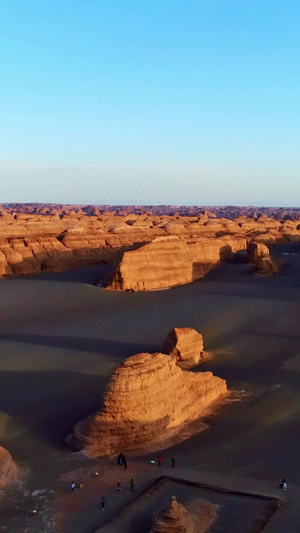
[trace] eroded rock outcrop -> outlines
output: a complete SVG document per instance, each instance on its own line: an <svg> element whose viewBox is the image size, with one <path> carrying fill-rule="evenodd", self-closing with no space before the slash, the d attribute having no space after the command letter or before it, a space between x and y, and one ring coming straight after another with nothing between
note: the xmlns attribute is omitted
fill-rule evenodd
<svg viewBox="0 0 300 533"><path fill-rule="evenodd" d="M146 445L159 443L177 433L184 424L200 418L215 399L227 394L227 388L225 380L216 377L210 372L202 372L196 373L182 370L177 364L176 357L160 353L140 353L130 357L121 365L115 368L109 380L102 407L100 411L77 423L71 436L67 439L70 444L77 449L83 449L88 456L95 456L112 455L122 450L134 449Z"/></svg>
<svg viewBox="0 0 300 533"><path fill-rule="evenodd" d="M249 242L247 248L248 262L254 263L253 272L261 275L268 276L273 276L277 274L279 269L277 264L270 256L268 247L264 244L255 242Z"/></svg>
<svg viewBox="0 0 300 533"><path fill-rule="evenodd" d="M216 514L213 506L207 502L201 502L198 504L197 515L190 514L184 506L177 502L176 497L172 495L171 502L164 505L153 514L152 525L151 529L149 533L205 533L209 531L209 529L216 517Z"/></svg>
<svg viewBox="0 0 300 533"><path fill-rule="evenodd" d="M256 242L249 242L247 246L247 252L248 260L251 264L256 262L258 258L269 258L269 249L265 244Z"/></svg>
<svg viewBox="0 0 300 533"><path fill-rule="evenodd" d="M196 239L185 240L175 236L154 239L151 243L134 250L125 252L120 261L104 281L104 286L116 290L128 290L137 291L161 289L191 282L202 277L215 265L221 261L230 259L233 253L238 250L246 248L246 240L238 237L234 238Z"/></svg>
<svg viewBox="0 0 300 533"><path fill-rule="evenodd" d="M209 357L209 353L204 350L202 335L192 328L183 327L185 328L174 328L168 332L167 337L163 343L162 352L176 357L178 364L183 367L191 367L198 364L203 361L207 360Z"/></svg>
<svg viewBox="0 0 300 533"><path fill-rule="evenodd" d="M0 446L0 489L2 489L9 485L18 481L20 476L18 468L14 462L9 452L4 448Z"/></svg>
<svg viewBox="0 0 300 533"><path fill-rule="evenodd" d="M204 275L214 264L227 258L237 249L236 244L240 239L239 249L245 249L247 240L265 244L288 243L300 240L300 225L298 220L275 220L266 216L252 218L243 215L231 220L223 217L219 218L207 211L205 215L195 208L188 209L155 207L148 210L135 208L132 214L128 208L120 206L106 210L95 206L20 205L10 204L0 210L0 276L15 276L33 274L43 271L58 271L105 263L123 261L119 283L117 276L113 283L119 287L127 283L122 280L123 268L127 279L126 266L130 261L127 257L122 259L122 254L150 243L156 243L153 255L150 249L144 249L137 258L142 264L134 266L136 279L144 280L145 289L136 287L132 290L147 290L152 288L162 288L151 279L156 277L159 284L170 285L187 283ZM168 239L177 238L177 247L174 243L166 246L154 240L160 237ZM163 214L158 215L160 208Z"/></svg>

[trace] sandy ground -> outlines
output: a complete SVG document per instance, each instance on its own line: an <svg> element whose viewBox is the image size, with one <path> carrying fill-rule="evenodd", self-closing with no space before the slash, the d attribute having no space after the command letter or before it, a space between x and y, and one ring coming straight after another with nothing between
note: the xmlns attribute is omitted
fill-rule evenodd
<svg viewBox="0 0 300 533"><path fill-rule="evenodd" d="M197 518L201 521L201 503L210 502L214 507L217 515L210 529L211 533L222 531L233 533L245 532L250 533L257 531L258 523L265 514L271 503L266 500L244 495L240 496L189 485L184 482L174 481L168 477L157 482L151 489L134 500L99 529L99 533L113 533L118 530L124 533L138 533L142 531L149 532L151 528L153 513L153 509L158 509L164 503L170 504L172 495L176 495L177 501L183 504L192 516Z"/></svg>
<svg viewBox="0 0 300 533"><path fill-rule="evenodd" d="M141 455L129 458L129 471L123 474L111 459L91 461L78 454L70 454L63 443L75 422L98 408L110 370L123 359L137 352L159 350L168 330L173 327L191 326L204 335L205 349L213 353L213 358L201 367L227 380L229 388L241 390L241 401L223 407L217 415L206 420L208 429L162 452L163 466L160 473L170 474L170 456L176 457L176 474L184 478L245 490L255 491L282 496L277 488L279 477L287 477L288 489L283 495L287 503L269 527L270 532L300 532L300 463L298 445L300 434L300 257L295 246L273 248L273 253L286 261L278 277L267 279L249 274L249 266L242 264L225 264L210 272L206 278L190 285L153 293L118 293L97 288L95 284L103 271L103 266L75 272L46 274L36 277L0 281L0 443L10 451L24 470L24 485L12 489L0 501L0 531L15 532L89 533L132 498L128 484L130 477L135 477L137 492L158 477L157 467L149 462L158 454ZM72 496L70 492L70 480L83 481L84 488ZM104 492L107 500L106 510L102 513L99 503ZM116 493L115 484L119 479L125 487L121 494ZM38 514L33 517L30 510L38 506ZM93 477L94 469L100 472L98 478Z"/></svg>

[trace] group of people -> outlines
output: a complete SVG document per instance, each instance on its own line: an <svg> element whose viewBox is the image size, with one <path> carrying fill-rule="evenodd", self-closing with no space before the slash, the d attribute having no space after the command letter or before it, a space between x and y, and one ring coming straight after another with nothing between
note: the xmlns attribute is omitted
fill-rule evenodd
<svg viewBox="0 0 300 533"><path fill-rule="evenodd" d="M132 491L134 491L134 480L132 477L129 483L130 489ZM118 480L117 485L117 491L120 492L121 488L121 484Z"/></svg>
<svg viewBox="0 0 300 533"><path fill-rule="evenodd" d="M117 465L124 465L124 470L127 471L127 462L125 457L123 453L119 453L117 460ZM279 485L279 490L287 490L287 483L285 478L280 478ZM74 481L72 481L71 486L71 491L73 495L76 488L82 488L82 484L80 483L76 485ZM132 493L134 490L134 480L132 477L129 482L129 486ZM101 501L101 507L104 511L106 501L105 496L102 496ZM158 454L157 461L159 468L162 464L162 456ZM175 458L171 457L171 467L174 468L175 466ZM121 492L121 484L118 480L117 485L117 492ZM150 461L154 463L156 461Z"/></svg>
<svg viewBox="0 0 300 533"><path fill-rule="evenodd" d="M159 466L163 465L162 464L162 457L159 455L157 458L158 467ZM171 460L172 470L175 466L175 458L172 457Z"/></svg>

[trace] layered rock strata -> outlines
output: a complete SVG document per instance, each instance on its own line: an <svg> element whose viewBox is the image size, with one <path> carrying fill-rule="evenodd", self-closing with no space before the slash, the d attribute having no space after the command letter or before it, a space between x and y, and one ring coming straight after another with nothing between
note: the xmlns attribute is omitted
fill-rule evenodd
<svg viewBox="0 0 300 533"><path fill-rule="evenodd" d="M196 365L208 359L210 354L204 350L202 335L194 329L185 327L186 328L174 328L168 332L167 337L163 343L162 352L171 355L175 356L179 365L186 368Z"/></svg>
<svg viewBox="0 0 300 533"><path fill-rule="evenodd" d="M0 446L0 489L2 489L9 485L9 484L17 482L19 479L19 470L13 460L11 454L4 448Z"/></svg>
<svg viewBox="0 0 300 533"><path fill-rule="evenodd" d="M270 244L300 241L300 225L298 220L276 220L263 216L256 218L238 216L234 219L218 218L208 211L204 214L199 213L195 216L180 216L175 212L174 217L166 214L157 215L157 208L139 215L121 207L109 211L101 210L96 206L47 206L10 204L6 209L0 209L0 276L16 276L34 274L43 271L58 271L121 260L122 254L152 242L159 237L177 236L180 242L186 242L186 246L181 244L175 249L173 244L173 257L169 255L167 261L175 265L178 259L180 271L182 263L196 263L190 268L191 272L185 267L184 279L192 280L202 276L215 263L230 252L228 247L235 248L234 242L238 239L243 239L239 249L245 249L245 242L254 240L258 243ZM165 267L161 274L158 265L150 255L150 266L153 262L154 273L164 277ZM226 239L225 247L219 259L217 247L221 243L221 239ZM158 253L157 262L165 263L160 254L165 252L154 244ZM142 262L141 270L149 269L149 265ZM146 285L150 282L147 274Z"/></svg>
<svg viewBox="0 0 300 533"><path fill-rule="evenodd" d="M229 260L233 253L246 247L245 239L236 237L228 239L223 238L183 240L175 236L170 237L158 238L140 248L124 253L120 261L104 281L104 286L116 290L130 290L135 291L152 290L170 287L191 282L202 277L214 266L221 261Z"/></svg>
<svg viewBox="0 0 300 533"><path fill-rule="evenodd" d="M151 529L149 533L205 533L209 531L209 529L216 517L216 514L213 506L207 502L200 502L197 507L197 515L191 515L184 506L177 502L176 497L172 495L171 502L164 505L153 514L152 525Z"/></svg>
<svg viewBox="0 0 300 533"><path fill-rule="evenodd" d="M185 424L201 417L213 401L227 393L227 388L225 380L216 377L210 372L204 372L196 373L182 370L177 364L176 357L160 353L140 353L130 357L113 371L108 383L101 410L76 424L72 436L67 439L70 444L77 449L84 449L86 454L93 457L116 454L121 450L135 449L148 444L159 443L165 439L179 432L180 428Z"/></svg>

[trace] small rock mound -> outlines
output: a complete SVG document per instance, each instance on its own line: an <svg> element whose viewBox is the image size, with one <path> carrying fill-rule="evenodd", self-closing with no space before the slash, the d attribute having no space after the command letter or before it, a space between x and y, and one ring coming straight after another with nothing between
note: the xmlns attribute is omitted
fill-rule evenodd
<svg viewBox="0 0 300 533"><path fill-rule="evenodd" d="M77 423L72 434L67 440L72 446L78 450L84 449L86 454L93 457L116 454L121 450L135 449L145 445L160 443L164 440L176 434L184 424L199 419L212 402L227 393L226 381L215 376L210 372L196 372L183 371L177 364L176 357L160 353L140 353L130 357L121 365L115 368L111 376L104 396L103 405L100 411Z"/></svg>
<svg viewBox="0 0 300 533"><path fill-rule="evenodd" d="M4 448L0 446L0 489L2 489L9 485L9 484L17 482L19 479L19 470L13 460L11 454Z"/></svg>
<svg viewBox="0 0 300 533"><path fill-rule="evenodd" d="M204 351L202 335L192 328L185 327L183 328L174 328L168 332L167 337L163 343L162 352L167 354L176 356L179 365L183 367L191 367L198 364L203 361L207 360L209 357L209 353Z"/></svg>
<svg viewBox="0 0 300 533"><path fill-rule="evenodd" d="M255 264L253 270L254 273L266 276L273 276L277 274L279 269L277 263L273 261L269 254L269 250L267 246L261 243L254 242L250 242L247 246L247 250L248 262Z"/></svg>
<svg viewBox="0 0 300 533"><path fill-rule="evenodd" d="M269 249L265 244L256 242L249 242L247 246L247 250L248 262L252 263L256 263L259 257L260 258L268 258L270 257L269 253Z"/></svg>
<svg viewBox="0 0 300 533"><path fill-rule="evenodd" d="M184 506L177 502L176 497L172 495L171 503L164 505L154 513L150 533L206 533L214 520L216 515L213 506L206 502L199 505L199 517L191 516Z"/></svg>

